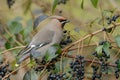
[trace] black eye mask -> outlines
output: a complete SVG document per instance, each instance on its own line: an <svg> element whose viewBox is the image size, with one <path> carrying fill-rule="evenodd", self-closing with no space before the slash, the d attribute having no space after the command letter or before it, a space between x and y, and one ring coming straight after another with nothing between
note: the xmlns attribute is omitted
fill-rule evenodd
<svg viewBox="0 0 120 80"><path fill-rule="evenodd" d="M62 27L63 28L66 23L71 22L66 19L64 20L58 19L59 21L60 23L61 21Z"/></svg>
<svg viewBox="0 0 120 80"><path fill-rule="evenodd" d="M58 18L59 22L63 22L68 20L67 19L63 20L59 19Z"/></svg>

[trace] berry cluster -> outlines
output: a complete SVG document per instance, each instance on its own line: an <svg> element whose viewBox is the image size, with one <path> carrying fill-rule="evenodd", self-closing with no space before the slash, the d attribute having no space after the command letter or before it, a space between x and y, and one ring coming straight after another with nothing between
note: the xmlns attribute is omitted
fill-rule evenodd
<svg viewBox="0 0 120 80"><path fill-rule="evenodd" d="M103 48L102 51L101 55L98 54L97 51L92 54L99 59L101 63L101 71L107 73L108 73L108 63L107 62L110 57L111 56L107 54L104 50ZM107 42L105 41L103 41L99 43L99 45L103 45Z"/></svg>
<svg viewBox="0 0 120 80"><path fill-rule="evenodd" d="M96 51L93 55L95 55L101 62L101 71L104 72L108 73L108 65L107 61L109 57L104 55L104 58L103 56L101 57L97 56L97 55Z"/></svg>
<svg viewBox="0 0 120 80"><path fill-rule="evenodd" d="M66 74L65 73L63 74L52 74L52 73L48 76L47 80L66 80Z"/></svg>
<svg viewBox="0 0 120 80"><path fill-rule="evenodd" d="M7 0L7 4L10 9L11 7L15 2L16 1L11 0Z"/></svg>
<svg viewBox="0 0 120 80"><path fill-rule="evenodd" d="M103 48L102 47L102 51L101 55L98 55L97 51L96 51L92 54L99 59L101 61L107 61L110 57L110 55L109 55L105 52ZM98 44L101 45L103 45L108 42L106 41L102 41ZM109 48L111 49L111 45Z"/></svg>
<svg viewBox="0 0 120 80"><path fill-rule="evenodd" d="M117 65L115 72L116 79L120 78L119 77L120 71L120 65L119 67L120 63L120 60L118 60L114 63Z"/></svg>
<svg viewBox="0 0 120 80"><path fill-rule="evenodd" d="M97 66L92 65L91 67L93 68L93 73L92 80L96 80L96 78L101 79L102 74L101 71L98 75L98 71L99 67Z"/></svg>
<svg viewBox="0 0 120 80"><path fill-rule="evenodd" d="M6 75L11 72L8 68L9 64L5 64L2 62L0 62L0 80L2 80L2 78ZM10 80L9 76L8 78L7 76L6 80Z"/></svg>
<svg viewBox="0 0 120 80"><path fill-rule="evenodd" d="M117 18L118 20L119 16L120 15L115 15L111 18L107 18L108 22L108 24L111 24L113 20L115 22Z"/></svg>
<svg viewBox="0 0 120 80"><path fill-rule="evenodd" d="M58 4L66 4L68 0L59 0Z"/></svg>
<svg viewBox="0 0 120 80"><path fill-rule="evenodd" d="M70 63L70 68L73 70L70 72L72 75L72 80L83 80L84 76L84 68L85 62L84 57L80 56L78 56L76 57L74 62Z"/></svg>
<svg viewBox="0 0 120 80"><path fill-rule="evenodd" d="M94 51L93 55L98 58L101 62L103 61L107 61L110 57L110 55L107 55L105 51L103 49L102 51L102 56L99 56L96 51L95 53Z"/></svg>
<svg viewBox="0 0 120 80"><path fill-rule="evenodd" d="M60 45L66 45L72 42L70 35L70 32L66 30L64 30L63 33L65 34L63 39L60 43Z"/></svg>
<svg viewBox="0 0 120 80"><path fill-rule="evenodd" d="M107 64L104 60L101 64L101 68L100 71L102 72L106 72L104 73L108 74L108 68L109 70L108 64L108 62Z"/></svg>
<svg viewBox="0 0 120 80"><path fill-rule="evenodd" d="M45 59L44 57L41 62L39 60L35 59L35 60L37 64L38 65L34 68L36 72L37 71L42 71L46 65L47 72L48 71L53 70L55 70L55 62L59 61L60 57L61 56L57 56L57 57L52 59L47 66L46 64L48 63Z"/></svg>

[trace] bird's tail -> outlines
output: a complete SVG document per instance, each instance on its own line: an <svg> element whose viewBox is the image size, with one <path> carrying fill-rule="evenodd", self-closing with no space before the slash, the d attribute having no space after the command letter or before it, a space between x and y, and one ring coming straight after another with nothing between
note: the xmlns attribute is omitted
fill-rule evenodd
<svg viewBox="0 0 120 80"><path fill-rule="evenodd" d="M32 47L27 46L19 52L17 56L20 58L17 63L18 64L19 64L30 56L30 52L32 49Z"/></svg>
<svg viewBox="0 0 120 80"><path fill-rule="evenodd" d="M25 54L26 53L27 53L32 49L27 45L26 47L19 52L17 56L20 56L21 54L21 56Z"/></svg>
<svg viewBox="0 0 120 80"><path fill-rule="evenodd" d="M17 62L17 64L19 64L26 59L30 57L30 53L28 53L22 56L21 57Z"/></svg>

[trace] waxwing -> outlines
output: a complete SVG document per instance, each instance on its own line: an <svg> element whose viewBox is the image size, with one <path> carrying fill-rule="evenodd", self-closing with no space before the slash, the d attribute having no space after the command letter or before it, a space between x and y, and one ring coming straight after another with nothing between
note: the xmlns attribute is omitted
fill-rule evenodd
<svg viewBox="0 0 120 80"><path fill-rule="evenodd" d="M38 56L38 53L41 58L45 56L45 52L48 50L51 45L55 44L59 44L61 41L63 37L63 28L66 23L69 22L67 19L61 16L51 16L46 19L49 19L49 22L40 29L39 32L36 33L34 37L33 37L31 41L28 45L29 46L27 46L22 50L18 53L18 55L20 58L17 63L19 64L23 61L29 57L30 57L31 53L33 55L35 55L36 52Z"/></svg>

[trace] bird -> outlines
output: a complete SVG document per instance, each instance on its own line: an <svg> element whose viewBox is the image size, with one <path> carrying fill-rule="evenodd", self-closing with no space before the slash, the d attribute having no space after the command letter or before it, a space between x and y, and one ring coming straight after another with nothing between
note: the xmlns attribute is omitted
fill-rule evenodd
<svg viewBox="0 0 120 80"><path fill-rule="evenodd" d="M34 20L33 29L37 29L35 28L39 26L37 25L43 21L45 21L45 20L48 16L44 14L40 15Z"/></svg>
<svg viewBox="0 0 120 80"><path fill-rule="evenodd" d="M18 56L20 57L18 61L17 60L17 64L19 64L25 60L30 57L31 53L34 57L34 55L38 56L38 54L41 58L42 59L45 55L45 53L50 47L51 46L54 44L60 44L61 41L63 37L63 29L65 24L69 22L66 18L62 16L54 15L55 16L51 16L47 18L49 21L49 22L40 29L33 37L30 43L23 49L19 52L17 56Z"/></svg>

